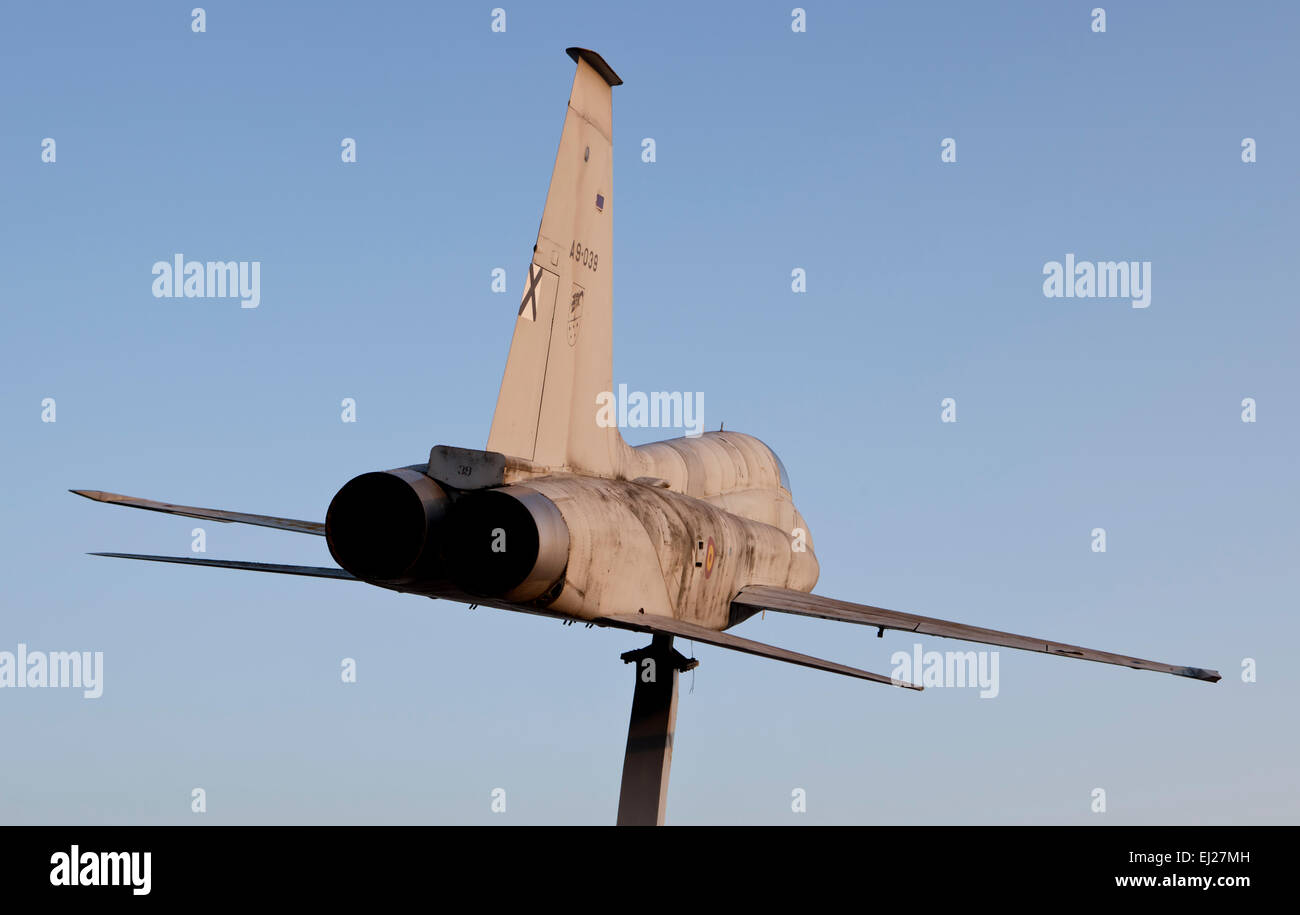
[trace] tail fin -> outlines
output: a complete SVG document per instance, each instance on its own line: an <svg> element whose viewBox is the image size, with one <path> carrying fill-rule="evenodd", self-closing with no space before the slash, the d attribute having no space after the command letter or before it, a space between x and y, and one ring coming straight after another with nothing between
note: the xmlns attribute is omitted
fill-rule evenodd
<svg viewBox="0 0 1300 915"><path fill-rule="evenodd" d="M551 466L605 476L619 474L627 449L615 425L599 425L596 420L599 394L612 390L612 87L622 82L599 55L586 49L568 48L577 67L539 233L525 279L522 298L486 449Z"/></svg>

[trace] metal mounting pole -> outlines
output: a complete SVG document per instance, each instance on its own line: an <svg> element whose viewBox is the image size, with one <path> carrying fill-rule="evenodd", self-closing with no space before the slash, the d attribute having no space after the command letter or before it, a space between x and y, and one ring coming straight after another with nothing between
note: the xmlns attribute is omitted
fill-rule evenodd
<svg viewBox="0 0 1300 915"><path fill-rule="evenodd" d="M696 667L699 661L687 658L672 648L673 636L654 634L651 645L621 654L624 663L635 663L635 684L619 801L617 825L663 825L664 821L676 715L678 674Z"/></svg>

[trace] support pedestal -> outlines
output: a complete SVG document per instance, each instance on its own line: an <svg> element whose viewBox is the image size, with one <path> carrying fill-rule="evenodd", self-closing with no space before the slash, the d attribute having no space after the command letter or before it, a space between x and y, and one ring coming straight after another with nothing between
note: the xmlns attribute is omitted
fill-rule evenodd
<svg viewBox="0 0 1300 915"><path fill-rule="evenodd" d="M621 655L623 662L635 664L635 685L623 771L617 825L663 825L664 821L676 713L678 673L696 668L698 661L684 657L672 647L672 636L655 634L650 645Z"/></svg>

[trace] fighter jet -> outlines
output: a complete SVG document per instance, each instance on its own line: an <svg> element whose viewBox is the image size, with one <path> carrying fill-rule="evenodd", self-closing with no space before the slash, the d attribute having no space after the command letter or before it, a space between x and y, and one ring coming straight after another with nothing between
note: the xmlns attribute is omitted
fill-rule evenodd
<svg viewBox="0 0 1300 915"><path fill-rule="evenodd" d="M619 823L663 823L679 673L696 665L671 647L676 637L915 691L918 685L745 638L728 631L758 612L768 611L951 638L1218 682L1216 671L1148 660L815 595L819 567L808 526L795 505L781 458L757 437L733 431L717 431L631 447L601 412L612 386L612 227L616 198L612 182L612 89L623 82L598 53L569 47L576 69L549 187L485 450L435 445L425 461L360 475L343 485L327 508L324 523L172 504L96 491L71 490L98 501L219 522L237 522L324 537L338 567L308 567L178 556L102 553L96 555L359 581L385 589L653 635L650 646L622 655L637 671L619 811Z"/></svg>

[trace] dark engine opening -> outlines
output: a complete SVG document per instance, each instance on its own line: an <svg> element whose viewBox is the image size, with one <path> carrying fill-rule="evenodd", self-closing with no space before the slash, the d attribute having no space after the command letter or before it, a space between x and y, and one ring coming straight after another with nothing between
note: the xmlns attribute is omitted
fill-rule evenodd
<svg viewBox="0 0 1300 915"><path fill-rule="evenodd" d="M521 585L534 569L539 555L540 539L537 523L528 509L521 501L504 492L489 490L466 494L454 504L452 515L454 532L447 550L454 580L469 593L487 595L503 595Z"/></svg>
<svg viewBox="0 0 1300 915"><path fill-rule="evenodd" d="M359 578L375 580L395 580L409 574L426 551L436 513L445 503L445 495L437 484L420 474L411 471L368 472L351 480L336 494L330 505L326 520L326 536L331 553L340 566Z"/></svg>

